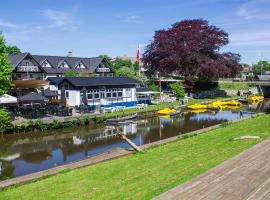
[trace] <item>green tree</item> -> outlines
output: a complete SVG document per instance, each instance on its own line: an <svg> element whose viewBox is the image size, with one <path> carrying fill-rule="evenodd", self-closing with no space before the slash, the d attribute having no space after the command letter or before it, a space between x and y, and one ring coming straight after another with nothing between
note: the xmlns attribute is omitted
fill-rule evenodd
<svg viewBox="0 0 270 200"><path fill-rule="evenodd" d="M267 71L270 71L270 63L267 61L261 60L263 61L259 61L257 64L253 65L253 69L257 74L264 73Z"/></svg>
<svg viewBox="0 0 270 200"><path fill-rule="evenodd" d="M8 56L6 52L6 45L5 40L1 33L0 34L0 95L7 93L10 88L11 84L12 68L12 66L8 58Z"/></svg>
<svg viewBox="0 0 270 200"><path fill-rule="evenodd" d="M127 67L122 67L117 70L116 71L117 76L124 77L129 77L134 78L136 77L136 73L134 72L135 71Z"/></svg>
<svg viewBox="0 0 270 200"><path fill-rule="evenodd" d="M99 55L100 58L102 58L106 59L109 63L111 66L112 64L112 59L109 55L103 54L105 55Z"/></svg>
<svg viewBox="0 0 270 200"><path fill-rule="evenodd" d="M121 68L126 67L131 69L132 67L132 62L129 60L125 60L120 58L116 58L113 64L113 67L116 71L120 69Z"/></svg>
<svg viewBox="0 0 270 200"><path fill-rule="evenodd" d="M133 64L133 68L135 71L139 71L139 62L137 61Z"/></svg>
<svg viewBox="0 0 270 200"><path fill-rule="evenodd" d="M147 87L152 91L154 91L158 92L159 91L159 87L154 81L150 81L147 83Z"/></svg>
<svg viewBox="0 0 270 200"><path fill-rule="evenodd" d="M78 72L70 71L69 72L65 72L64 75L64 77L78 77L80 74Z"/></svg>
<svg viewBox="0 0 270 200"><path fill-rule="evenodd" d="M171 89L175 92L177 98L181 98L185 97L185 90L184 90L182 82L177 82L170 84Z"/></svg>
<svg viewBox="0 0 270 200"><path fill-rule="evenodd" d="M9 55L16 55L21 54L21 50L16 46L6 46L6 53Z"/></svg>
<svg viewBox="0 0 270 200"><path fill-rule="evenodd" d="M11 119L9 113L7 113L4 109L0 109L0 133L4 133L7 128L11 126Z"/></svg>

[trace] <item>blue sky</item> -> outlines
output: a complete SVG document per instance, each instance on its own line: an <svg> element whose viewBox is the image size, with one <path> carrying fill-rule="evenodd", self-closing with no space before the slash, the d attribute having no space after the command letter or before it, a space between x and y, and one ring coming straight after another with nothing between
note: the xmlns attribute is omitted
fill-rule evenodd
<svg viewBox="0 0 270 200"><path fill-rule="evenodd" d="M26 1L16 0L1 2L0 23L0 30L2 30L8 44L16 45L24 51L30 52L34 54L57 55L66 55L69 50L73 51L74 56L84 56L88 57L97 56L101 54L107 54L111 56L120 56L126 54L130 56L135 56L138 43L143 47L151 41L155 30L170 27L173 23L186 19L202 18L207 20L212 24L218 26L230 34L230 44L221 50L226 51L230 51L242 54L242 61L251 64L256 62L261 59L270 60L270 0L159 0L71 0L28 0Z"/></svg>

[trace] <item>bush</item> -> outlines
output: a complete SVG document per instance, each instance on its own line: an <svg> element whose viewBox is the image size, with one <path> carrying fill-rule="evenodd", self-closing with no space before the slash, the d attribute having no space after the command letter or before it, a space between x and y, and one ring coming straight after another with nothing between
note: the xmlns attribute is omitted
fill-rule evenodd
<svg viewBox="0 0 270 200"><path fill-rule="evenodd" d="M9 113L7 113L4 109L0 109L0 133L4 133L8 128L12 126L11 122L11 118Z"/></svg>
<svg viewBox="0 0 270 200"><path fill-rule="evenodd" d="M181 98L185 97L185 91L181 82L177 82L170 84L171 89L175 91L176 95L177 98Z"/></svg>

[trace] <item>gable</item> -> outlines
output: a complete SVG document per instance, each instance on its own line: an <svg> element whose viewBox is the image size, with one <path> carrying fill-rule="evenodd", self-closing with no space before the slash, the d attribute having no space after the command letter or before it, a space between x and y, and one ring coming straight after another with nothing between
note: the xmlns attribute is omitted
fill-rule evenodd
<svg viewBox="0 0 270 200"><path fill-rule="evenodd" d="M18 66L16 66L14 71L19 72L42 72L42 71L38 62L29 55L25 56L17 65Z"/></svg>
<svg viewBox="0 0 270 200"><path fill-rule="evenodd" d="M107 63L105 59L103 59L100 63L95 70L96 73L112 73L114 72L108 62Z"/></svg>

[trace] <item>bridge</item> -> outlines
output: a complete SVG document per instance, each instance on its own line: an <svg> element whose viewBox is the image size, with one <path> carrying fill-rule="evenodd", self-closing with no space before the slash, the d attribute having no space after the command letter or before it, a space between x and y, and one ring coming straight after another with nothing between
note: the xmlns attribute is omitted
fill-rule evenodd
<svg viewBox="0 0 270 200"><path fill-rule="evenodd" d="M258 84L257 82L257 87L259 92L266 98L270 98L270 82L259 82Z"/></svg>

